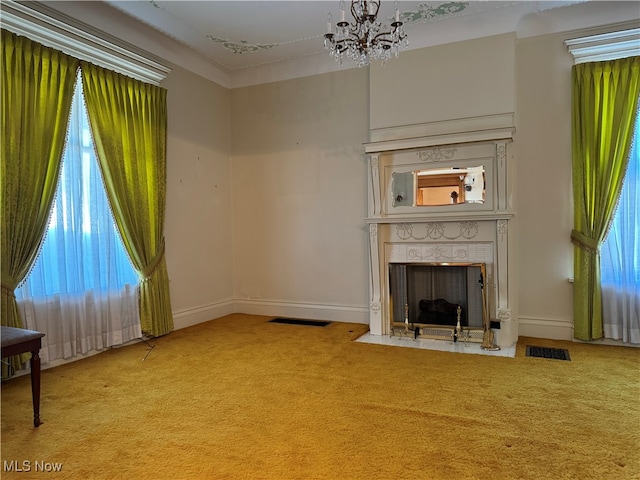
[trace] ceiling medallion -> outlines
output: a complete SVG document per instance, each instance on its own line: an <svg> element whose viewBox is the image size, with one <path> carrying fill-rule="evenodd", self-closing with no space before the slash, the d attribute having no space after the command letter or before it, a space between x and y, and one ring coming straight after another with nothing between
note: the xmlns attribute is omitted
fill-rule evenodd
<svg viewBox="0 0 640 480"><path fill-rule="evenodd" d="M381 60L383 64L393 55L397 56L400 48L406 48L408 44L407 37L400 19L400 14L396 1L395 20L388 26L377 19L380 6L380 0L351 0L351 14L354 19L354 23L350 23L345 20L345 1L340 1L340 20L336 25L335 32L332 32L332 19L329 13L327 19L327 32L324 36L324 46L340 65L345 56L352 59L359 68L369 65L372 60Z"/></svg>

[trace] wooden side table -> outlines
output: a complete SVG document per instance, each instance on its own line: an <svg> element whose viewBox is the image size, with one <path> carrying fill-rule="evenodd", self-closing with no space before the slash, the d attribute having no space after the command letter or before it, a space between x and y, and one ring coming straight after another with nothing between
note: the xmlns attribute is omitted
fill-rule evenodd
<svg viewBox="0 0 640 480"><path fill-rule="evenodd" d="M41 423L39 414L40 400L40 392L41 364L39 355L39 351L41 347L41 340L46 334L36 331L11 327L1 326L0 336L1 356L3 358L29 352L31 353L30 365L31 369L31 377L32 397L34 416L34 427L38 427Z"/></svg>

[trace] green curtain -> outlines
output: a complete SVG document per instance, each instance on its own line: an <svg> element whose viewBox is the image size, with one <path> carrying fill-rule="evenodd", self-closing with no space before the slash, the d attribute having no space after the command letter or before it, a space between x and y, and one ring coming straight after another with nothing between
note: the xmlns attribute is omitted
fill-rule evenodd
<svg viewBox="0 0 640 480"><path fill-rule="evenodd" d="M1 34L1 69L2 111L0 193L1 229L0 233L1 251L1 325L23 328L14 293L15 289L24 278L35 261L47 226L53 199L55 195L79 60L2 29ZM18 367L19 359L12 359L12 366Z"/></svg>
<svg viewBox="0 0 640 480"><path fill-rule="evenodd" d="M153 336L167 335L173 328L173 322L169 290L169 281L165 258L164 229L166 187L166 138L167 118L165 89L139 81L83 61L81 67L84 91L88 114L98 158L108 197L123 242L135 268L140 275L140 318L142 331Z"/></svg>
<svg viewBox="0 0 640 480"><path fill-rule="evenodd" d="M632 140L640 90L640 56L616 60L578 64L573 67L572 121L574 226L571 236L574 245L574 337L581 340L595 340L604 337L602 319L602 296L600 280L599 248L606 237L622 187Z"/></svg>

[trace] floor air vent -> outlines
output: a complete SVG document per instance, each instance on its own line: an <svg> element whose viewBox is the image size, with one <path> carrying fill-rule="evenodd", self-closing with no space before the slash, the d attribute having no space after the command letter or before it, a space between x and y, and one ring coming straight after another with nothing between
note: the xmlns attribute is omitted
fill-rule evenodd
<svg viewBox="0 0 640 480"><path fill-rule="evenodd" d="M275 323L295 325L315 326L319 327L323 327L328 325L332 322L325 321L309 320L302 319L284 318L275 318L269 321L271 323Z"/></svg>
<svg viewBox="0 0 640 480"><path fill-rule="evenodd" d="M570 358L568 350L555 348L534 346L526 345L526 356L552 359L561 360L565 360L570 361Z"/></svg>

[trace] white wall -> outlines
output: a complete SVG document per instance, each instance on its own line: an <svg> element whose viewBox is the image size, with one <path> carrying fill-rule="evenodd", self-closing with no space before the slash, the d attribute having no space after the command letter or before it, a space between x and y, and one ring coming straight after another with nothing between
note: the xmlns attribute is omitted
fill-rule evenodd
<svg viewBox="0 0 640 480"><path fill-rule="evenodd" d="M234 288L238 310L244 312L308 317L335 320L366 322L368 295L367 245L368 231L363 220L366 216L366 164L362 145L368 138L368 73L366 69L353 69L345 71L231 90L233 173L233 214L235 271Z"/></svg>
<svg viewBox="0 0 640 480"><path fill-rule="evenodd" d="M400 56L389 61L386 65L374 64L371 68L371 129L378 129L513 112L515 95L514 88L515 34L512 33L403 52Z"/></svg>
<svg viewBox="0 0 640 480"><path fill-rule="evenodd" d="M518 223L517 233L519 298L519 335L572 339L572 287L568 280L572 275L572 260L573 250L570 238L573 221L571 166L571 69L573 60L563 43L563 35L547 35L519 40L517 51L517 131L514 143L517 170L515 188Z"/></svg>
<svg viewBox="0 0 640 480"><path fill-rule="evenodd" d="M162 84L167 90L168 126L167 151L167 195L165 228L167 265L170 278L170 288L175 327L179 328L211 319L232 312L233 289L232 285L233 271L232 250L230 140L230 90L176 66Z"/></svg>

